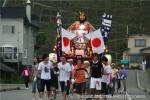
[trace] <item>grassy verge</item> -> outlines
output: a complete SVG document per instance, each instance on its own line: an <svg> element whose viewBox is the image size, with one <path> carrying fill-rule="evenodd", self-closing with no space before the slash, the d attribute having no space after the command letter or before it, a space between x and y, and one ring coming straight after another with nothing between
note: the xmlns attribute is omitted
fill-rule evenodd
<svg viewBox="0 0 150 100"><path fill-rule="evenodd" d="M150 78L150 69L147 69L147 72Z"/></svg>
<svg viewBox="0 0 150 100"><path fill-rule="evenodd" d="M20 84L24 83L23 80L17 80L19 79L15 80L10 79L8 80L0 80L0 84Z"/></svg>
<svg viewBox="0 0 150 100"><path fill-rule="evenodd" d="M16 74L15 72L11 78L4 79L0 79L0 83L3 84L19 84L23 83L24 79L22 79L18 76L17 72Z"/></svg>

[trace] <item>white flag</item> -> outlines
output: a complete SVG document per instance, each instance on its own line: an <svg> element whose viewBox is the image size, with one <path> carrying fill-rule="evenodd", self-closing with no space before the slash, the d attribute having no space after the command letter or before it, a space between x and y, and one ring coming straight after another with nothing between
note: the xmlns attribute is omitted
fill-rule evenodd
<svg viewBox="0 0 150 100"><path fill-rule="evenodd" d="M108 19L103 19L102 25L106 26L111 27L111 23L112 21Z"/></svg>
<svg viewBox="0 0 150 100"><path fill-rule="evenodd" d="M100 29L99 29L95 31L86 35L87 39L88 38L90 37L91 41L91 44L93 53L98 53L99 54L104 52L105 45L104 44L104 43Z"/></svg>
<svg viewBox="0 0 150 100"><path fill-rule="evenodd" d="M62 39L62 51L66 53L69 53L70 51L70 40L72 40L75 36L76 38L76 34L74 34L68 31L63 28L61 29Z"/></svg>

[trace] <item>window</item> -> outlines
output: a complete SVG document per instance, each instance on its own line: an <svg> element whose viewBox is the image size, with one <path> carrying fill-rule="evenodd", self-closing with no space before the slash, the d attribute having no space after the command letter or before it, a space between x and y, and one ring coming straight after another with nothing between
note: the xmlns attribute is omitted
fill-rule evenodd
<svg viewBox="0 0 150 100"><path fill-rule="evenodd" d="M4 57L3 56L3 49L4 48L0 47L0 58Z"/></svg>
<svg viewBox="0 0 150 100"><path fill-rule="evenodd" d="M7 59L12 59L12 53L5 53L5 54L4 58Z"/></svg>
<svg viewBox="0 0 150 100"><path fill-rule="evenodd" d="M2 52L3 54L4 59L11 60L17 59L17 48L15 47L2 47L4 51Z"/></svg>
<svg viewBox="0 0 150 100"><path fill-rule="evenodd" d="M139 55L130 55L130 62L134 63L141 62L141 56Z"/></svg>
<svg viewBox="0 0 150 100"><path fill-rule="evenodd" d="M7 25L3 25L3 33L10 33L14 34L15 32L15 26Z"/></svg>
<svg viewBox="0 0 150 100"><path fill-rule="evenodd" d="M135 47L146 47L146 40L144 39L135 39Z"/></svg>
<svg viewBox="0 0 150 100"><path fill-rule="evenodd" d="M12 59L12 51L13 53L12 47L5 47L4 50L4 58L7 59Z"/></svg>

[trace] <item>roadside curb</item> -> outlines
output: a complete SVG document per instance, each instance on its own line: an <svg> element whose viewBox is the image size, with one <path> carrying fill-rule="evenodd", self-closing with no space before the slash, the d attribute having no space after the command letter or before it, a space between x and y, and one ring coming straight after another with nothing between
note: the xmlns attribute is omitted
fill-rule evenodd
<svg viewBox="0 0 150 100"><path fill-rule="evenodd" d="M140 83L139 78L139 72L137 70L137 78L136 76L137 80L137 84L138 88L144 91L145 92L146 92L150 93L150 90L146 88L143 88Z"/></svg>
<svg viewBox="0 0 150 100"><path fill-rule="evenodd" d="M0 92L10 91L15 90L20 90L22 88L18 87L14 87L16 88L10 88L4 89L0 89Z"/></svg>
<svg viewBox="0 0 150 100"><path fill-rule="evenodd" d="M126 91L126 95L128 100L132 100L128 93Z"/></svg>

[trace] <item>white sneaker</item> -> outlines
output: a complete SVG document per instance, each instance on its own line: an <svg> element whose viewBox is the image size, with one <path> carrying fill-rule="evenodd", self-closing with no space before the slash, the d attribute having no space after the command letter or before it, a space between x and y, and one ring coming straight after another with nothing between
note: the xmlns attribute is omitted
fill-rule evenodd
<svg viewBox="0 0 150 100"><path fill-rule="evenodd" d="M34 97L32 100L36 100Z"/></svg>
<svg viewBox="0 0 150 100"><path fill-rule="evenodd" d="M25 88L27 90L30 88Z"/></svg>
<svg viewBox="0 0 150 100"><path fill-rule="evenodd" d="M39 100L42 100L40 97Z"/></svg>

